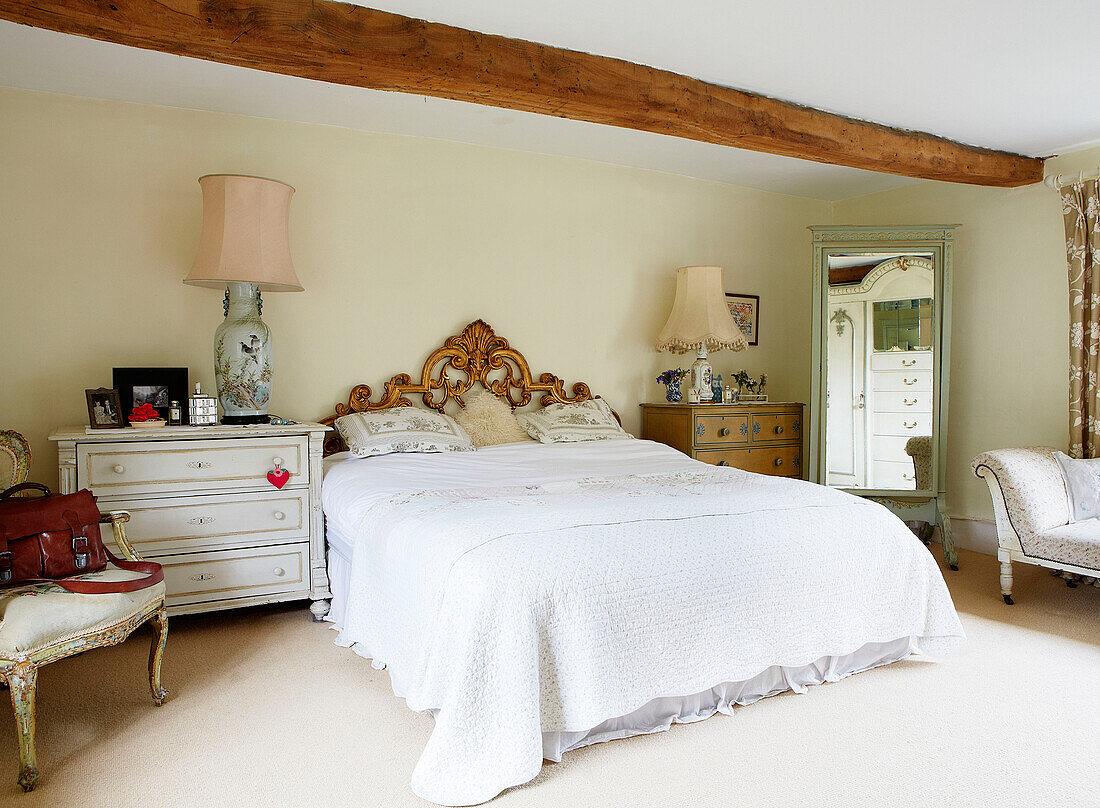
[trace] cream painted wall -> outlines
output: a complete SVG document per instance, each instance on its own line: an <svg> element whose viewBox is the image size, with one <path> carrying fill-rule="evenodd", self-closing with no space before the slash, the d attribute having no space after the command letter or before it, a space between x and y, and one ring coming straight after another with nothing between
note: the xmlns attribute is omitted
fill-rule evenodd
<svg viewBox="0 0 1100 808"><path fill-rule="evenodd" d="M653 375L682 359L656 354L650 346L672 303L675 267L695 262L724 265L728 289L761 295L761 345L738 355L716 354L717 370L768 371L772 398L807 400L810 303L807 225L830 221L829 204L652 172L561 158L269 120L0 89L0 408L0 427L20 430L33 442L33 479L56 481L56 452L45 438L54 426L86 422L84 388L110 386L112 366L190 366L192 378L212 387L211 336L222 315L218 293L182 285L197 243L201 219L200 174L226 172L276 177L297 187L291 215L291 249L305 293L268 295L263 315L273 330L277 363L271 411L299 419L321 418L358 382L377 384L399 371L418 371L427 352L475 317L486 319L529 358L535 370L587 382L621 411L627 428L638 429L638 402L660 394Z"/></svg>
<svg viewBox="0 0 1100 808"><path fill-rule="evenodd" d="M1042 444L1065 449L1068 443L1068 287L1061 207L1057 193L1042 185L1013 189L995 189L931 182L836 203L833 212L833 222L857 224L961 223L956 236L956 270L953 281L953 315L947 477L948 511L955 516L992 519L992 509L986 484L972 475L968 464L979 452L996 448ZM1100 149L1091 149L1048 161L1047 173L1095 172L1100 162Z"/></svg>

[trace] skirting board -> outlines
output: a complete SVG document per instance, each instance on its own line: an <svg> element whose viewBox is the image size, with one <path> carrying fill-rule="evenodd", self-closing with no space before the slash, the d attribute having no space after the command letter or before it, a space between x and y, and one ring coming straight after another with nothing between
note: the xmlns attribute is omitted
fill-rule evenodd
<svg viewBox="0 0 1100 808"><path fill-rule="evenodd" d="M998 546L995 523L990 520L951 516L951 523L955 547L994 556L996 556ZM939 530L937 529L932 540L939 543Z"/></svg>

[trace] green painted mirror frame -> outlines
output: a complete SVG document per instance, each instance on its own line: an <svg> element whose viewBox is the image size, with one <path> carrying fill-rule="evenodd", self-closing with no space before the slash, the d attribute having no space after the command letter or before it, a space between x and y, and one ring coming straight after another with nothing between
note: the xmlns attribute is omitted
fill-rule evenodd
<svg viewBox="0 0 1100 808"><path fill-rule="evenodd" d="M929 488L922 490L859 488L843 488L848 492L880 502L904 520L926 521L939 527L945 562L957 570L958 560L946 507L945 492L951 320L951 289L955 224L944 225L884 226L831 225L811 227L813 250L812 264L813 306L811 366L811 398L809 410L809 480L826 484L825 460L827 360L825 342L828 324L828 255L837 252L918 252L932 255L934 264L934 291L932 461L932 480Z"/></svg>

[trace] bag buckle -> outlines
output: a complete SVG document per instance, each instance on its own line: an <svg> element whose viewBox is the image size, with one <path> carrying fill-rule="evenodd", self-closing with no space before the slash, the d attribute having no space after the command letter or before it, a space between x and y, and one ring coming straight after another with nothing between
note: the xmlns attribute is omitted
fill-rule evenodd
<svg viewBox="0 0 1100 808"><path fill-rule="evenodd" d="M75 536L72 543L74 555L74 565L76 569L81 570L85 569L88 564L88 541L85 535Z"/></svg>
<svg viewBox="0 0 1100 808"><path fill-rule="evenodd" d="M8 583L12 580L13 574L11 564L11 551L0 552L0 584Z"/></svg>

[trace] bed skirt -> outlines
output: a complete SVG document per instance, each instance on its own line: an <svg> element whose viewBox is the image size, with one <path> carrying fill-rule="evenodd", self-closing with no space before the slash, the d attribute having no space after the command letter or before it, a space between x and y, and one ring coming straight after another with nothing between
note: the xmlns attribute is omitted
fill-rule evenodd
<svg viewBox="0 0 1100 808"><path fill-rule="evenodd" d="M849 675L901 660L916 650L915 643L908 637L891 642L866 644L853 653L837 656L826 656L808 665L794 667L772 666L751 678L740 682L726 682L705 691L687 696L657 698L625 716L610 719L587 731L547 731L543 733L543 759L560 762L564 753L592 744L667 730L674 724L701 721L719 712L730 715L734 705L747 705L766 697L789 691L804 693L809 685L837 681Z"/></svg>

